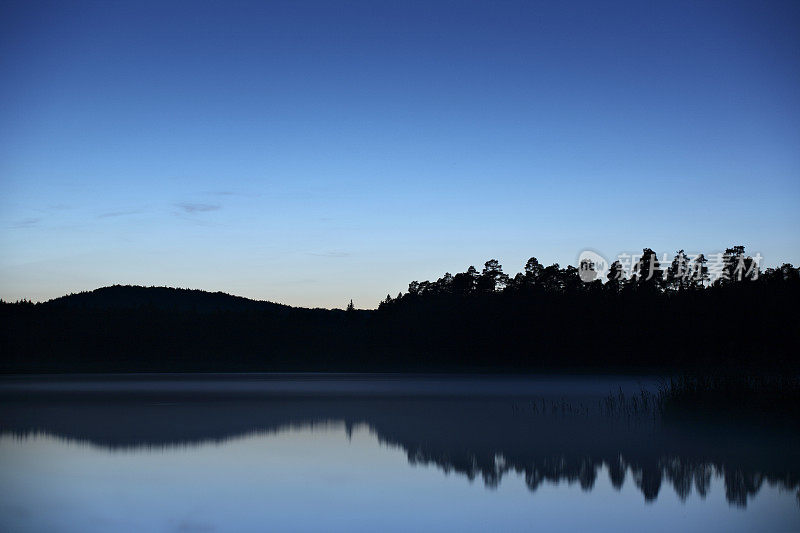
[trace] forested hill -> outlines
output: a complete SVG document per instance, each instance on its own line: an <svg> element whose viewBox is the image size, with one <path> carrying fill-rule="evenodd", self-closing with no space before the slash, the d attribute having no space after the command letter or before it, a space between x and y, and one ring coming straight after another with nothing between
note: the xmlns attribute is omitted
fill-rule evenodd
<svg viewBox="0 0 800 533"><path fill-rule="evenodd" d="M412 282L407 293L385 299L376 311L304 309L217 293L160 287L113 286L60 298L42 304L0 302L0 372L259 371L532 371L576 369L598 371L635 371L730 367L751 371L800 371L800 270L788 264L762 271L741 246L729 249L714 281L703 256L691 260L680 251L671 263L661 264L649 248L644 250L643 260L627 273L615 262L603 280L590 263L576 267L543 266L531 257L520 274L506 275L497 261L433 281Z"/></svg>
<svg viewBox="0 0 800 533"><path fill-rule="evenodd" d="M45 305L92 309L154 308L164 310L210 312L217 311L289 311L292 307L271 302L254 300L221 292L209 292L201 290L164 287L149 287L124 285L116 285L68 295L49 300Z"/></svg>

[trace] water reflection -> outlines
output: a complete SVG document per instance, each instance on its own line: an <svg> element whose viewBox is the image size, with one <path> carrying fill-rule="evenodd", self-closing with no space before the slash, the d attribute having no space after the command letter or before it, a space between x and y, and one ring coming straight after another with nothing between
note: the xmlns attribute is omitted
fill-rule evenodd
<svg viewBox="0 0 800 533"><path fill-rule="evenodd" d="M434 466L447 474L453 473L472 481L480 478L487 489L495 489L510 472L523 477L528 490L535 493L544 483L576 483L585 491L591 491L603 469L616 491L632 481L646 503L656 501L665 484L670 485L682 502L694 494L704 499L709 493L713 477L722 478L727 503L744 509L765 484L794 492L800 503L800 449L797 445L797 426L767 427L685 421L666 423L653 417L627 418L604 416L596 410L597 388L546 389L545 394L558 390L570 395L572 410L528 409L532 402L547 401L541 389L503 394L495 381L486 385L492 394L458 394L409 393L391 385L392 394L371 394L380 389L370 382L367 395L340 390L318 394L303 386L297 394L210 394L230 387L229 382L221 389L207 383L205 393L170 388L168 383L155 391L107 388L39 389L22 392L17 388L4 389L0 409L0 434L22 438L42 434L112 450L159 450L213 443L221 444L249 435L272 435L295 429L340 424L350 433L355 426L366 426L382 444L402 449L411 465ZM480 389L480 385L470 384L471 391Z"/></svg>

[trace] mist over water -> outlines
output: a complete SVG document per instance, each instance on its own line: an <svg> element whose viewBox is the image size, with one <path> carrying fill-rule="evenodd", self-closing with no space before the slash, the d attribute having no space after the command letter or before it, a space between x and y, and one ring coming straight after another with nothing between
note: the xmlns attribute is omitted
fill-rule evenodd
<svg viewBox="0 0 800 533"><path fill-rule="evenodd" d="M745 421L713 425L690 420L668 421L647 412L633 416L604 413L600 406L608 392L631 392L654 386L655 380L623 377L526 377L230 375L203 376L153 375L55 378L5 378L0 385L0 529L7 531L352 531L389 530L518 531L542 528L551 531L795 531L800 525L800 453L796 448L798 430L792 424L755 426Z"/></svg>

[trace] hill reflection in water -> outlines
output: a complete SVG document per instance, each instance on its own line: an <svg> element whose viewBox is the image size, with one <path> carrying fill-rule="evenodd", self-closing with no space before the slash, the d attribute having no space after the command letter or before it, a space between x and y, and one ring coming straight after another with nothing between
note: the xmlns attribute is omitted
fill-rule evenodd
<svg viewBox="0 0 800 533"><path fill-rule="evenodd" d="M158 449L214 443L221 444L251 434L275 434L291 429L338 423L349 429L364 424L384 444L402 449L412 465L430 465L472 480L480 478L488 489L497 487L508 472L521 474L532 493L545 482L578 483L583 490L591 491L601 470L607 471L612 485L619 490L626 481L634 483L647 503L656 500L666 484L671 486L682 501L694 494L705 499L715 475L723 478L727 502L744 508L765 483L796 492L800 486L800 455L797 426L770 427L685 421L664 422L651 415L634 418L602 415L597 408L600 386L532 385L527 389L518 382L487 381L448 388L423 379L421 391L396 386L398 382L360 381L355 388L322 386L298 387L293 394L268 388L229 387L234 382L226 379L221 387L207 381L199 388L172 387L169 380L160 381L161 387L135 387L96 381L109 386L65 386L40 386L31 381L0 387L0 435L23 437L44 434L114 450ZM572 409L535 409L538 402L548 405L569 405Z"/></svg>

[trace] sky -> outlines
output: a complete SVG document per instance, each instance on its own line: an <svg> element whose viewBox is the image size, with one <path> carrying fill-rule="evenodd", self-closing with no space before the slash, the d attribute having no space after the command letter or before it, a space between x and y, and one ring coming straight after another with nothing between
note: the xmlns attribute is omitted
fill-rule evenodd
<svg viewBox="0 0 800 533"><path fill-rule="evenodd" d="M512 274L533 255L546 264L575 265L582 250L593 250L610 259L644 249L713 253L741 243L768 267L800 259L800 2L437 2L333 2L3 2L0 6L0 298L40 300L117 283L198 288L307 307L373 307L388 294L406 290L409 281L437 278L495 258Z"/></svg>

